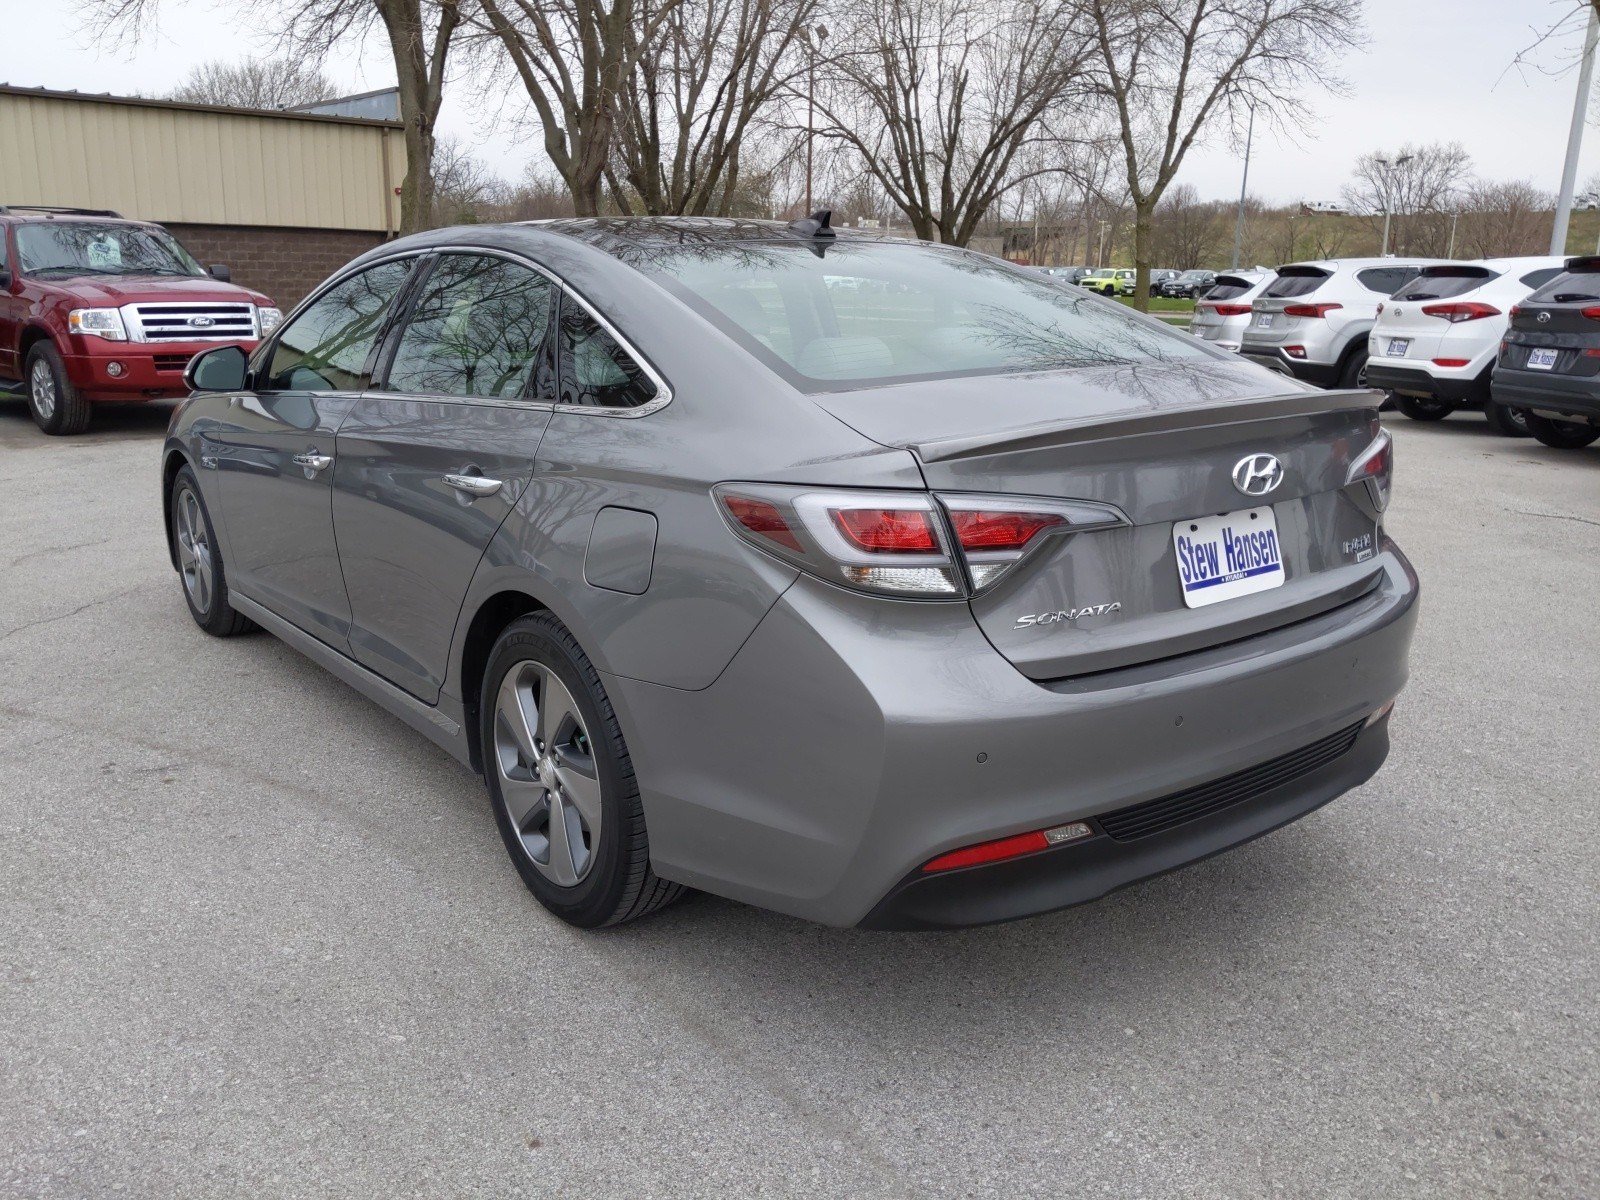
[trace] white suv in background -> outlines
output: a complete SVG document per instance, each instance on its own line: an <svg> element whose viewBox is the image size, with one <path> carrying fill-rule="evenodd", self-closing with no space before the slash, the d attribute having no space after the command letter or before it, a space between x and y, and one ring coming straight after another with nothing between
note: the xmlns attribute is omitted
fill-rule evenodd
<svg viewBox="0 0 1600 1200"><path fill-rule="evenodd" d="M1243 336L1242 354L1322 387L1364 387L1369 332L1375 322L1379 304L1437 260L1389 258L1313 261L1285 265L1253 301L1251 318Z"/></svg>
<svg viewBox="0 0 1600 1200"><path fill-rule="evenodd" d="M1237 352L1241 348L1243 333L1251 318L1251 304L1255 298L1276 275L1270 268L1257 267L1219 273L1213 284L1196 303L1189 327L1190 333L1223 349Z"/></svg>
<svg viewBox="0 0 1600 1200"><path fill-rule="evenodd" d="M1417 420L1439 420L1462 407L1482 407L1495 430L1510 436L1524 436L1528 433L1524 415L1490 400L1491 376L1501 339L1508 330L1511 308L1564 270L1564 257L1539 256L1452 262L1429 266L1382 305L1369 338L1368 385L1393 391L1400 411Z"/></svg>

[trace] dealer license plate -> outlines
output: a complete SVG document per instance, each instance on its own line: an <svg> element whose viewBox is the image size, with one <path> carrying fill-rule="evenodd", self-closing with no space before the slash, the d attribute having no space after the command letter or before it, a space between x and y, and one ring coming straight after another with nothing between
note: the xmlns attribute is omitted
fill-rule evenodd
<svg viewBox="0 0 1600 1200"><path fill-rule="evenodd" d="M1530 349L1527 366L1532 369L1551 369L1556 365L1558 354L1557 349Z"/></svg>
<svg viewBox="0 0 1600 1200"><path fill-rule="evenodd" d="M1387 357L1405 357L1410 344L1410 339L1391 338L1388 344Z"/></svg>
<svg viewBox="0 0 1600 1200"><path fill-rule="evenodd" d="M1180 587L1186 607L1195 608L1282 586L1286 576L1273 508L1265 507L1177 522L1172 529Z"/></svg>
<svg viewBox="0 0 1600 1200"><path fill-rule="evenodd" d="M1274 322L1274 314L1270 313L1263 313L1257 315L1255 319L1255 325L1259 328L1269 328L1273 326Z"/></svg>

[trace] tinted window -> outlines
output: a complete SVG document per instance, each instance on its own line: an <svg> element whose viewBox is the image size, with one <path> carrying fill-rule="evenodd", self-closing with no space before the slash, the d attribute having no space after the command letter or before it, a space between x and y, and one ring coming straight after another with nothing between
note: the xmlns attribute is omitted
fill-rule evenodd
<svg viewBox="0 0 1600 1200"><path fill-rule="evenodd" d="M1309 295L1315 292L1329 277L1328 273L1316 268L1288 268L1278 274L1263 292L1263 296L1275 298L1289 298Z"/></svg>
<svg viewBox="0 0 1600 1200"><path fill-rule="evenodd" d="M657 388L638 364L596 320L574 299L563 297L559 321L561 366L558 402L563 404L610 408L633 408L645 403L657 396Z"/></svg>
<svg viewBox="0 0 1600 1200"><path fill-rule="evenodd" d="M1547 303L1588 303L1600 300L1600 273L1586 272L1563 272L1529 296L1528 301L1541 301Z"/></svg>
<svg viewBox="0 0 1600 1200"><path fill-rule="evenodd" d="M422 286L387 373L385 386L388 391L471 397L518 397L524 394L547 335L553 290L548 280L534 271L504 259L450 253L442 256Z"/></svg>
<svg viewBox="0 0 1600 1200"><path fill-rule="evenodd" d="M1498 272L1482 269L1469 269L1453 272L1429 272L1416 277L1393 293L1393 299L1428 300L1455 297L1480 288L1498 277Z"/></svg>
<svg viewBox="0 0 1600 1200"><path fill-rule="evenodd" d="M16 231L19 265L23 271L45 276L118 275L142 274L193 276L205 274L197 262L165 231L140 226L79 221L50 221L19 223Z"/></svg>
<svg viewBox="0 0 1600 1200"><path fill-rule="evenodd" d="M1237 277L1223 275L1217 277L1215 284L1203 295L1206 300L1227 300L1246 294L1256 285L1249 280Z"/></svg>
<svg viewBox="0 0 1600 1200"><path fill-rule="evenodd" d="M1207 352L1182 333L1155 327L1076 290L1063 288L987 257L958 249L840 239L820 252L800 243L725 243L649 248L633 264L658 278L798 387L818 389L870 382L1206 356ZM1104 276L1126 278L1125 268Z"/></svg>
<svg viewBox="0 0 1600 1200"><path fill-rule="evenodd" d="M1419 272L1417 268L1394 267L1367 268L1356 273L1357 280L1368 289L1386 296L1390 296L1403 285L1418 276Z"/></svg>
<svg viewBox="0 0 1600 1200"><path fill-rule="evenodd" d="M380 264L354 275L326 292L287 325L274 348L264 390L359 391L370 385L367 362L393 299L410 271L409 259Z"/></svg>
<svg viewBox="0 0 1600 1200"><path fill-rule="evenodd" d="M1520 277L1520 282L1531 288L1541 287L1562 273L1562 267L1550 267L1534 270Z"/></svg>

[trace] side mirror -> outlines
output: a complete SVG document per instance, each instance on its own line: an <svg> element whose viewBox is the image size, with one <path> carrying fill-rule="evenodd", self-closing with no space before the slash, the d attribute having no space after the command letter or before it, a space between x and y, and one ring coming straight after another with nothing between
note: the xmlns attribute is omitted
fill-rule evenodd
<svg viewBox="0 0 1600 1200"><path fill-rule="evenodd" d="M222 282L231 282L231 268L226 264L218 263L210 264L209 271L210 275Z"/></svg>
<svg viewBox="0 0 1600 1200"><path fill-rule="evenodd" d="M184 380L191 391L206 392L238 391L244 388L246 379L247 355L238 345L224 345L203 351L192 358L185 369Z"/></svg>

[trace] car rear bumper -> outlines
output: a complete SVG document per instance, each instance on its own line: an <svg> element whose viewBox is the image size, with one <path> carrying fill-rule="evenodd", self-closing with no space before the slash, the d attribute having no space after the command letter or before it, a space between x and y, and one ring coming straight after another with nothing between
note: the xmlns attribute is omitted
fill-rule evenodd
<svg viewBox="0 0 1600 1200"><path fill-rule="evenodd" d="M1239 352L1245 357L1259 364L1319 386L1328 387L1335 385L1339 378L1339 364L1327 364L1290 357L1280 348L1269 349L1253 346L1245 341Z"/></svg>
<svg viewBox="0 0 1600 1200"><path fill-rule="evenodd" d="M1500 367L1494 371L1491 386L1495 402L1563 418L1574 418L1600 422L1600 378L1578 378Z"/></svg>
<svg viewBox="0 0 1600 1200"><path fill-rule="evenodd" d="M93 401L134 401L186 396L189 392L183 381L184 368L195 354L227 343L214 341L188 343L105 343L95 346L91 352L67 354L63 359L68 378L85 397ZM256 342L236 342L248 354L255 348ZM120 373L113 373L113 364L120 368Z"/></svg>
<svg viewBox="0 0 1600 1200"><path fill-rule="evenodd" d="M1482 377L1440 378L1418 367L1403 367L1391 365L1380 360L1369 359L1367 365L1367 383L1369 387L1411 396L1418 396L1456 404L1478 403L1487 398L1487 382Z"/></svg>
<svg viewBox="0 0 1600 1200"><path fill-rule="evenodd" d="M784 594L714 684L695 693L608 675L640 785L655 868L664 878L831 925L946 926L1005 920L1076 903L1242 842L1316 807L1370 775L1384 756L1382 736L1362 739L1335 765L1126 847L1102 830L1105 816L1257 768L1359 724L1402 691L1415 616L1417 579L1399 551L1384 541L1379 586L1333 611L1238 642L1152 664L1047 684L1028 680L990 646L962 604L907 604L856 596L803 577ZM968 882L922 883L919 868L948 850L1075 821L1091 822L1095 836L992 875L988 867L958 871ZM885 625L885 604L894 607L892 633Z"/></svg>

